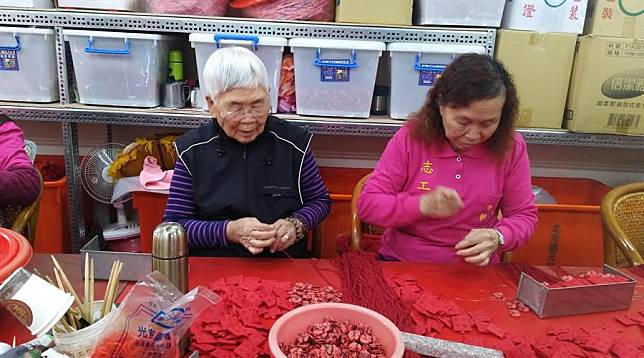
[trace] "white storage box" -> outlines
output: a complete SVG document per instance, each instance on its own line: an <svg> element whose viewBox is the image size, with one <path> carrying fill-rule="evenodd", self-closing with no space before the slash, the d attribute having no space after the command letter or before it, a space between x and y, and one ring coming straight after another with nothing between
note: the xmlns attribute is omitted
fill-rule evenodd
<svg viewBox="0 0 644 358"><path fill-rule="evenodd" d="M55 7L52 0L0 0L0 7L12 7L33 8L46 9Z"/></svg>
<svg viewBox="0 0 644 358"><path fill-rule="evenodd" d="M587 0L508 0L506 4L502 22L502 27L507 29L526 30L541 32L583 33L587 4Z"/></svg>
<svg viewBox="0 0 644 358"><path fill-rule="evenodd" d="M387 46L391 59L391 80L390 117L396 119L407 119L410 114L419 110L425 100L428 90L433 86L435 81L442 73L448 64L460 55L467 53L485 54L485 47L473 45L426 44L412 43L391 43Z"/></svg>
<svg viewBox="0 0 644 358"><path fill-rule="evenodd" d="M218 49L222 47L237 46L246 47L254 51L264 64L267 69L272 112L277 111L281 65L284 47L287 45L287 39L279 37L266 37L250 35L228 34L217 34L193 33L189 37L192 46L195 50L198 74L201 88L205 89L203 74L206 62L210 55ZM207 110L207 104L204 100L203 110Z"/></svg>
<svg viewBox="0 0 644 358"><path fill-rule="evenodd" d="M77 8L92 9L109 10L132 11L145 11L145 0L58 0L59 7L64 8Z"/></svg>
<svg viewBox="0 0 644 358"><path fill-rule="evenodd" d="M168 74L168 54L171 37L153 34L109 32L78 30L64 30L64 37L70 44L80 103L88 104L141 107L155 107L161 104L161 85L166 82Z"/></svg>
<svg viewBox="0 0 644 358"><path fill-rule="evenodd" d="M53 102L58 100L59 96L55 42L55 35L53 29L45 29L10 27L0 27L0 84L0 100L36 102Z"/></svg>
<svg viewBox="0 0 644 358"><path fill-rule="evenodd" d="M455 25L470 26L493 27L499 27L501 22L505 3L506 0L415 0L415 24L422 25Z"/></svg>
<svg viewBox="0 0 644 358"><path fill-rule="evenodd" d="M303 115L354 117L368 118L369 116L379 59L386 46L383 42L367 41L295 38L288 41L294 55L297 113Z"/></svg>

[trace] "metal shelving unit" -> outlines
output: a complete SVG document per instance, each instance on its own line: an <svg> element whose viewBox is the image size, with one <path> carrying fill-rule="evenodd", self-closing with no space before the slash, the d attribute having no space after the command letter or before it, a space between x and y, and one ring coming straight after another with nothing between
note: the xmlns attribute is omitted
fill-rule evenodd
<svg viewBox="0 0 644 358"><path fill-rule="evenodd" d="M193 128L211 120L210 115L205 112L194 110L132 109L118 109L109 107L87 106L75 104L67 105L51 105L47 106L0 102L0 109L14 119L33 121L52 121L66 123L84 123L114 125L152 126L182 128ZM403 121L394 120L384 116L379 116L366 119L359 119L305 116L280 114L279 117L301 126L318 135L390 137L402 126ZM596 147L644 150L644 137L640 136L611 135L575 133L564 130L542 129L518 129L528 144Z"/></svg>
<svg viewBox="0 0 644 358"><path fill-rule="evenodd" d="M496 30L485 28L445 28L363 25L290 21L271 21L251 19L219 18L206 18L191 16L170 16L166 15L85 11L71 11L0 9L0 25L48 26L52 27L83 28L118 31L135 31L177 33L205 32L210 33L242 33L269 36L348 39L393 42L416 42L462 44L476 44L485 46L488 55L493 55Z"/></svg>
<svg viewBox="0 0 644 358"><path fill-rule="evenodd" d="M0 110L17 120L61 122L65 146L65 159L69 193L72 251L78 252L84 235L82 200L80 180L77 123L106 124L106 138L111 136L110 125L162 126L191 128L210 120L208 113L192 110L141 109L89 106L71 103L68 76L68 58L62 33L63 28L81 28L116 31L179 33L205 32L212 33L243 33L269 36L371 40L387 42L415 42L453 44L475 44L484 46L488 55L493 55L496 33L495 29L477 28L443 28L372 26L351 24L273 21L226 18L206 18L202 17L84 11L6 9L0 9L0 26L42 26L53 27L56 32L56 46L60 92L60 103L44 105L0 102ZM365 119L306 117L294 115L279 116L306 128L313 134L390 137L401 127L402 122L384 117ZM644 149L644 137L583 134L569 132L562 130L527 130L520 130L527 142L535 144Z"/></svg>

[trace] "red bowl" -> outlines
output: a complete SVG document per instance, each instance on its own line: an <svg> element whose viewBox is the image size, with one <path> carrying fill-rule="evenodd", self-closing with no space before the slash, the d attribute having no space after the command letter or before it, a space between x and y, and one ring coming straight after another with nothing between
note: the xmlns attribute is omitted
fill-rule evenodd
<svg viewBox="0 0 644 358"><path fill-rule="evenodd" d="M17 269L26 265L31 259L33 252L31 245L28 240L18 233L8 229L0 228L0 282L2 282L12 273Z"/></svg>
<svg viewBox="0 0 644 358"><path fill-rule="evenodd" d="M285 314L274 323L269 333L268 342L271 353L275 358L286 358L285 354L279 349L279 343L291 342L311 324L322 322L325 318L330 316L337 320L347 320L356 323L362 323L372 328L373 335L378 338L383 347L388 358L403 358L405 347L399 330L389 319L374 311L360 306L341 303L322 303L304 306L291 311Z"/></svg>

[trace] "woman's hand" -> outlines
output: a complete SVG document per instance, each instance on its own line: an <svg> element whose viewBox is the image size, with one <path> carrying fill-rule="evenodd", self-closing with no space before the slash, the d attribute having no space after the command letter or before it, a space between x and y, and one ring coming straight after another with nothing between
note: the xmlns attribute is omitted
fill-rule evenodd
<svg viewBox="0 0 644 358"><path fill-rule="evenodd" d="M428 193L421 196L420 201L420 212L424 215L434 219L448 218L458 213L464 206L463 202L459 195L454 189L439 186Z"/></svg>
<svg viewBox="0 0 644 358"><path fill-rule="evenodd" d="M281 251L285 250L291 246L296 240L296 228L294 224L284 219L279 219L273 224L276 229L276 233L275 240L270 248L270 252L273 253L277 251Z"/></svg>
<svg viewBox="0 0 644 358"><path fill-rule="evenodd" d="M495 252L499 245L499 237L497 232L493 229L472 229L455 247L457 255L465 257L464 261L482 266L489 264L491 255Z"/></svg>
<svg viewBox="0 0 644 358"><path fill-rule="evenodd" d="M264 224L255 218L251 217L247 217L231 221L230 221L226 227L226 235L229 242L242 244L245 247L254 255L261 253L267 247L271 246L276 241L276 229L275 225Z"/></svg>

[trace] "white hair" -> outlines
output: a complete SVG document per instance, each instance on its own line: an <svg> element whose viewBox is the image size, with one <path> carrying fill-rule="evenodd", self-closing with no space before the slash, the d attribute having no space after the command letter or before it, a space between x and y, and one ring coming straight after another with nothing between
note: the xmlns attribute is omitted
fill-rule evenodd
<svg viewBox="0 0 644 358"><path fill-rule="evenodd" d="M242 47L226 47L217 50L210 56L206 62L203 72L203 77L205 81L202 85L206 90L208 95L214 98L229 90L237 88L246 88L251 89L262 88L268 90L268 79L266 67L258 57L251 51Z"/></svg>

